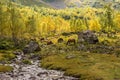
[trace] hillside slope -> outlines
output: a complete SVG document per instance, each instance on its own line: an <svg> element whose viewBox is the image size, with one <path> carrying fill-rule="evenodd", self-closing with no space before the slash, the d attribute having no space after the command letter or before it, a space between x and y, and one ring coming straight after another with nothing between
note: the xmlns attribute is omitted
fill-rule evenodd
<svg viewBox="0 0 120 80"><path fill-rule="evenodd" d="M40 0L11 0L14 2L22 5L29 6L33 6L46 7L52 7L50 5Z"/></svg>
<svg viewBox="0 0 120 80"><path fill-rule="evenodd" d="M120 0L41 0L43 1L55 8L59 9L69 7L75 7L73 6L80 7L85 7L89 6L93 7L100 8L104 6L104 4L108 3L112 3L112 5L113 7L118 9L119 7L120 9L120 5L118 4L120 4Z"/></svg>
<svg viewBox="0 0 120 80"><path fill-rule="evenodd" d="M53 7L58 9L65 8L72 4L74 4L78 6L82 3L81 2L80 0L41 0L47 3Z"/></svg>
<svg viewBox="0 0 120 80"><path fill-rule="evenodd" d="M106 6L106 3L112 3L112 6L117 9L120 9L120 5L118 4L120 4L120 0L10 0L12 1L19 4L27 6L35 6L33 5L41 7L47 7L48 8L49 7L50 8L63 9L67 7L71 8L72 7L86 7L90 6L91 7L100 8L104 6L104 3Z"/></svg>

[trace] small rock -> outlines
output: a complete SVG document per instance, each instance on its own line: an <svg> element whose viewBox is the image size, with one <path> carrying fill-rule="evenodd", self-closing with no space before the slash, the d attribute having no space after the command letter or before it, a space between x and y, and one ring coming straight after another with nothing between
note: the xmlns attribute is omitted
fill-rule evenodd
<svg viewBox="0 0 120 80"><path fill-rule="evenodd" d="M75 55L68 55L67 54L66 59L72 59L76 57Z"/></svg>
<svg viewBox="0 0 120 80"><path fill-rule="evenodd" d="M32 55L31 54L30 59L40 60L41 59L40 55L34 55L36 54Z"/></svg>
<svg viewBox="0 0 120 80"><path fill-rule="evenodd" d="M39 75L39 77L43 75L48 75L48 73L46 72L41 72L37 74L38 77Z"/></svg>
<svg viewBox="0 0 120 80"><path fill-rule="evenodd" d="M19 50L12 52L16 55L23 55L23 51Z"/></svg>
<svg viewBox="0 0 120 80"><path fill-rule="evenodd" d="M9 76L14 78L19 76L16 74L17 75L12 74Z"/></svg>
<svg viewBox="0 0 120 80"><path fill-rule="evenodd" d="M36 80L36 77L30 77L29 80Z"/></svg>
<svg viewBox="0 0 120 80"><path fill-rule="evenodd" d="M22 74L21 72L20 76L24 76L23 72Z"/></svg>

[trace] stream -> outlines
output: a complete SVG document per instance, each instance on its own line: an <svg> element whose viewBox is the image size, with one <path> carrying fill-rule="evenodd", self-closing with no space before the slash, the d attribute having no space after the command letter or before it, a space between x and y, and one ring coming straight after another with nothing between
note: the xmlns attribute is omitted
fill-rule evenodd
<svg viewBox="0 0 120 80"><path fill-rule="evenodd" d="M64 77L64 72L62 72L54 70L48 70L44 69L39 66L40 65L40 61L38 60L35 61L31 61L32 63L31 65L23 64L15 64L17 63L6 64L4 65L9 65L13 67L14 69L12 72L0 73L0 80L79 80L73 77L65 76ZM16 60L20 62L22 58L21 54L20 56L19 54L16 58Z"/></svg>

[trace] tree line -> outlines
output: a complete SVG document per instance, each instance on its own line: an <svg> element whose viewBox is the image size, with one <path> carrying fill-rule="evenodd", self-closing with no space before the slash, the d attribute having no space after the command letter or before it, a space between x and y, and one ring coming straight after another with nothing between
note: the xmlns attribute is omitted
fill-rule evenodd
<svg viewBox="0 0 120 80"><path fill-rule="evenodd" d="M105 8L104 9L100 9L90 8L90 7L82 9L80 8L73 8L61 10L52 9L34 6L35 7L29 7L20 5L13 2L1 2L0 0L0 38L8 38L12 39L15 44L16 45L17 45L19 40L46 36L51 36L58 35L62 33L69 32L76 32L86 30L93 30L99 32L103 31L108 32L112 32L119 31L120 29L120 12L118 11L114 11L110 6L110 5L105 6Z"/></svg>

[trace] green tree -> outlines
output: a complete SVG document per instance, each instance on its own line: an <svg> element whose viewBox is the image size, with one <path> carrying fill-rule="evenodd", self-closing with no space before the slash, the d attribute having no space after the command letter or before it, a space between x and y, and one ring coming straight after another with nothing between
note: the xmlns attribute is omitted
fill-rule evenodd
<svg viewBox="0 0 120 80"><path fill-rule="evenodd" d="M19 40L20 34L22 36L24 31L25 25L22 19L19 9L17 9L16 5L15 5L10 2L9 3L8 9L9 15L9 26L11 34L11 36L15 46L18 46L19 44Z"/></svg>
<svg viewBox="0 0 120 80"><path fill-rule="evenodd" d="M113 19L114 17L114 13L111 7L111 4L110 4L106 6L105 7L106 11L105 12L106 22L107 32L111 32L112 28L113 30L115 26L114 25Z"/></svg>

